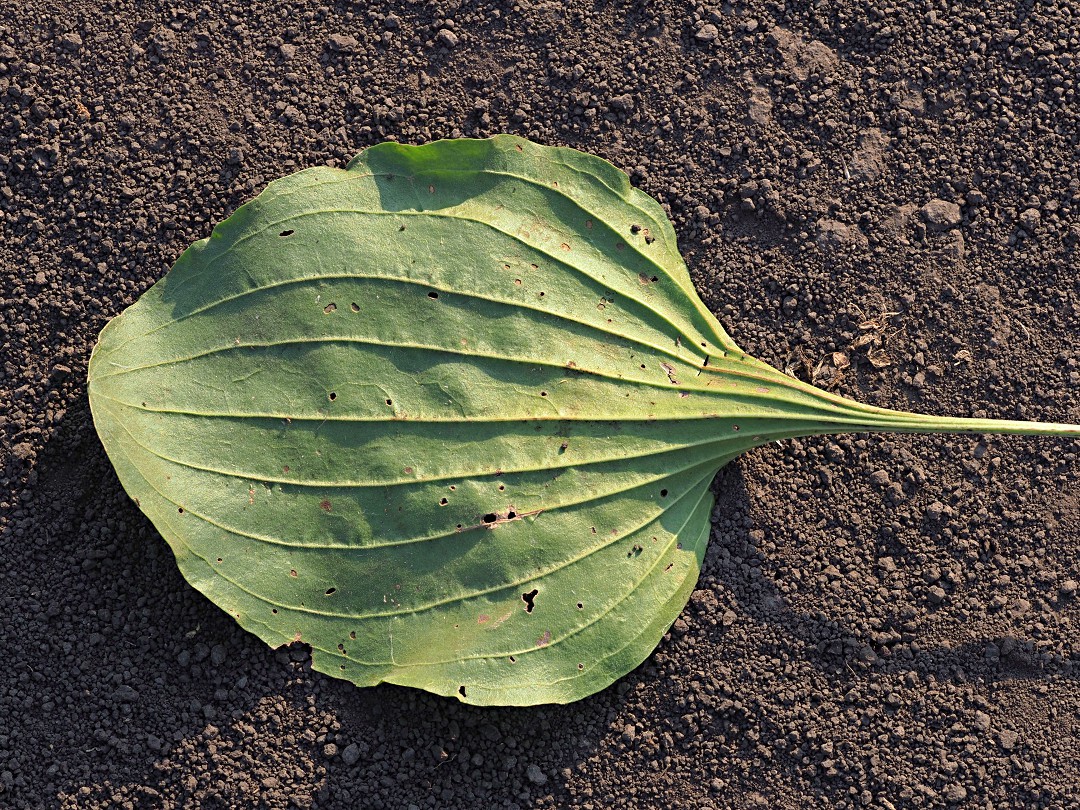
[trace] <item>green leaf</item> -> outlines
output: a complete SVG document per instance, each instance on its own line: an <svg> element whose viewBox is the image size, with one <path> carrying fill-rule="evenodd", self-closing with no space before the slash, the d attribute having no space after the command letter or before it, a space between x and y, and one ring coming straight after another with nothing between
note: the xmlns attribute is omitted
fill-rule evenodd
<svg viewBox="0 0 1080 810"><path fill-rule="evenodd" d="M167 276L105 328L90 362L89 395L97 430L123 485L168 541L187 580L270 645L307 642L317 669L365 686L391 681L481 704L568 702L602 689L645 659L684 606L695 583L708 539L712 480L721 465L755 445L779 438L853 430L1056 432L1077 435L1076 427L924 417L862 406L805 385L741 353L697 297L662 208L605 160L502 136L411 147L388 143L366 150L344 170L316 167L277 181L185 252Z"/></svg>

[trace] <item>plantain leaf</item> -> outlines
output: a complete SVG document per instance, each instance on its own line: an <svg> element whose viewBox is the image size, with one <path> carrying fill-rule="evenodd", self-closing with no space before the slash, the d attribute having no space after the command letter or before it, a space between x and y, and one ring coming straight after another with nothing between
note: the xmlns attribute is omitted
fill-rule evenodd
<svg viewBox="0 0 1080 810"><path fill-rule="evenodd" d="M675 234L660 206L599 157L502 136L413 147L387 143L366 150L344 170L316 167L277 181L184 253L168 275L104 329L90 362L89 394L96 427L123 485L170 544L186 580L272 646L299 640L311 645L314 668L364 686L391 681L485 705L575 701L608 685L646 658L689 598L708 542L714 473L737 454L773 439L846 430L1077 432L1068 426L921 417L862 406L807 386L743 354L699 301L677 248Z"/></svg>

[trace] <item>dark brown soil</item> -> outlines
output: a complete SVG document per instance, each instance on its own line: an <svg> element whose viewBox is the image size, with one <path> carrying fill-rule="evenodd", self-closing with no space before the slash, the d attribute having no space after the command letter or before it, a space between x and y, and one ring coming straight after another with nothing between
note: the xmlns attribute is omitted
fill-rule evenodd
<svg viewBox="0 0 1080 810"><path fill-rule="evenodd" d="M749 352L866 402L937 412L1080 422L1080 194L1077 5L996 0L978 4L833 2L694 4L516 0L347 3L0 0L0 644L0 807L635 808L1070 808L1080 804L1080 441L1017 438L913 437L796 440L753 452L719 476L715 532L698 591L654 656L611 689L572 706L483 711L401 688L360 689L311 672L303 648L271 652L183 582L165 544L122 492L91 426L83 382L97 331L164 273L180 251L275 177L312 164L341 164L370 143L511 132L604 155L668 206L700 293Z"/></svg>

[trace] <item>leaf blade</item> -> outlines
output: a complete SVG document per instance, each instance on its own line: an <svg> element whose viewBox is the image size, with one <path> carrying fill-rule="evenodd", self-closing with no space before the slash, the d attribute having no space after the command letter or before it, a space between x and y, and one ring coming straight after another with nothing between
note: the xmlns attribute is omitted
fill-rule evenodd
<svg viewBox="0 0 1080 810"><path fill-rule="evenodd" d="M508 138L416 148L386 145L364 152L346 171L308 170L276 182L185 253L167 277L104 331L91 363L90 390L95 422L123 483L172 546L185 578L272 645L299 638L311 644L316 667L363 684L385 681L414 685L471 702L566 702L598 690L645 658L685 601L704 552L713 475L730 448L715 438L707 387L692 384L708 352L724 353L696 299L669 224L656 202L632 189L623 174L596 158ZM678 417L693 423L675 435L666 420ZM605 582L603 593L584 595L593 582Z"/></svg>

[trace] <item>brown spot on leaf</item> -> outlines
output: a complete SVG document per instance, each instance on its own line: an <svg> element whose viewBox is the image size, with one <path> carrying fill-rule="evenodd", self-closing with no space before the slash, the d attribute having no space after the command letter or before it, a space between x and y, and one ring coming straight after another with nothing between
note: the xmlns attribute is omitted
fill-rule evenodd
<svg viewBox="0 0 1080 810"><path fill-rule="evenodd" d="M486 614L480 614L478 617L477 623L482 625L486 623L490 620L490 616Z"/></svg>
<svg viewBox="0 0 1080 810"><path fill-rule="evenodd" d="M322 510L328 513L332 511L332 505L330 501L324 498L319 505Z"/></svg>
<svg viewBox="0 0 1080 810"><path fill-rule="evenodd" d="M545 647L550 643L551 639L551 634L550 630L545 630L537 640L536 645L538 647Z"/></svg>

